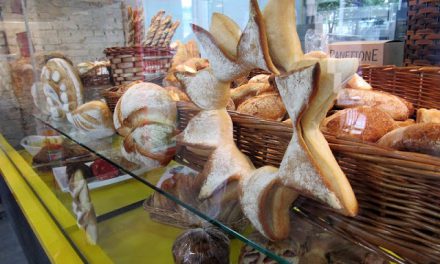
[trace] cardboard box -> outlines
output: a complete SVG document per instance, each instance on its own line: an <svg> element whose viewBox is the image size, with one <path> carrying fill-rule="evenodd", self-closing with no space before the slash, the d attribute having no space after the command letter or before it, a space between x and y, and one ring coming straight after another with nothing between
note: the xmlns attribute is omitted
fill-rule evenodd
<svg viewBox="0 0 440 264"><path fill-rule="evenodd" d="M330 57L339 58L360 58L360 64L379 65L391 65L402 66L404 57L404 43L401 41L390 41L387 40L383 41L358 41L336 42L328 45L328 52Z"/></svg>

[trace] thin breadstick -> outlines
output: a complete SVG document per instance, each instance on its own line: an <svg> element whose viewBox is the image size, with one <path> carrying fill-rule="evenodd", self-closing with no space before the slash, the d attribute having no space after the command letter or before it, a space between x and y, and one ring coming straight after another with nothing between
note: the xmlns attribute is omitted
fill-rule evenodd
<svg viewBox="0 0 440 264"><path fill-rule="evenodd" d="M176 30L180 24L179 20L178 22L177 20L176 23L175 21L169 30L169 32L167 34L166 38L164 42L163 47L168 47L170 45L172 38L174 35Z"/></svg>
<svg viewBox="0 0 440 264"><path fill-rule="evenodd" d="M153 40L151 46L158 46L158 44L162 38L165 33L166 36L166 31L170 26L171 28L171 16L167 16L162 20L158 30L155 35Z"/></svg>
<svg viewBox="0 0 440 264"><path fill-rule="evenodd" d="M151 44L158 29L160 25L161 19L162 21L162 16L164 15L165 11L161 10L154 16L153 16L148 32L144 42L145 44L143 45L147 46L151 45Z"/></svg>

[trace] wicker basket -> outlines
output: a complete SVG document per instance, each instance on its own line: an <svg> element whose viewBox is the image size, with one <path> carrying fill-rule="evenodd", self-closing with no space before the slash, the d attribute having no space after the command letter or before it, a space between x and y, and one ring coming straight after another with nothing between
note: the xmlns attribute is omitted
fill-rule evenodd
<svg viewBox="0 0 440 264"><path fill-rule="evenodd" d="M173 52L170 48L148 47L114 47L112 48L108 48L104 51L108 59L110 60L113 80L115 85L126 84L138 80L150 81L159 79L164 77L170 66L173 56Z"/></svg>
<svg viewBox="0 0 440 264"><path fill-rule="evenodd" d="M349 239L374 247L379 251L381 246L387 248L403 257L403 261L427 263L432 260L440 262L440 158L414 153L395 151L379 147L374 144L363 143L326 135L332 149L355 191L361 209L357 218L348 218L335 213L316 202L306 199L304 203L297 204L314 219L331 228L335 229ZM235 112L230 112L234 127L234 138L240 150L250 158L256 167L267 165L279 166L291 138L292 128L278 122L264 120ZM402 96L414 103L416 107L433 107L440 108L440 92L433 89L433 84L437 84L440 77L440 68L361 67L361 73L375 88L383 90ZM181 146L176 155L177 160L197 170L202 168L205 160ZM199 111L190 104L178 103L179 130L184 130L189 120Z"/></svg>
<svg viewBox="0 0 440 264"><path fill-rule="evenodd" d="M440 2L437 0L410 0L408 4L409 9L408 12L408 26L405 53L405 65L440 65Z"/></svg>
<svg viewBox="0 0 440 264"><path fill-rule="evenodd" d="M111 80L110 73L111 72L110 67L101 66L99 67L95 67L80 76L82 82L85 88L86 87L99 86L111 84Z"/></svg>

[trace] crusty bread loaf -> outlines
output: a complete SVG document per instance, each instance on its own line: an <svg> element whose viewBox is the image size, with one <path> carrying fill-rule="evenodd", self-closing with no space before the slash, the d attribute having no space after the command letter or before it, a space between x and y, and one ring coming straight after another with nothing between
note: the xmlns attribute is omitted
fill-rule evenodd
<svg viewBox="0 0 440 264"><path fill-rule="evenodd" d="M209 31L215 39L218 45L226 54L232 58L235 58L237 54L237 46L241 35L241 31L239 26L232 20L228 17L222 14L218 13L213 13L210 27Z"/></svg>
<svg viewBox="0 0 440 264"><path fill-rule="evenodd" d="M111 135L115 132L113 124L112 114L107 104L101 101L91 101L82 105L72 112L67 114L67 117L70 123L75 127L92 138L101 138L106 137Z"/></svg>
<svg viewBox="0 0 440 264"><path fill-rule="evenodd" d="M66 113L73 111L79 106L83 104L83 86L76 69L67 61L59 58L53 58L48 61L42 70L41 79L51 115L52 119L65 119Z"/></svg>
<svg viewBox="0 0 440 264"><path fill-rule="evenodd" d="M274 88L267 83L250 83L246 84L231 90L231 97L237 107L245 101L250 98L255 96L269 91L274 92Z"/></svg>
<svg viewBox="0 0 440 264"><path fill-rule="evenodd" d="M404 121L395 121L396 125L399 127L404 127L409 126L415 124L415 120L413 119L408 119Z"/></svg>
<svg viewBox="0 0 440 264"><path fill-rule="evenodd" d="M174 101L184 101L188 102L190 101L188 97L183 91L176 87L172 86L168 86L168 87L163 88L168 91L168 93L173 100Z"/></svg>
<svg viewBox="0 0 440 264"><path fill-rule="evenodd" d="M305 54L304 55L305 58L313 58L322 59L329 58L329 55L326 53L322 51L312 51L310 52L309 52Z"/></svg>
<svg viewBox="0 0 440 264"><path fill-rule="evenodd" d="M250 79L249 79L248 83L269 83L269 81L270 75L266 74L260 74L255 76Z"/></svg>
<svg viewBox="0 0 440 264"><path fill-rule="evenodd" d="M409 126L396 129L388 133L379 140L378 144L385 147L389 147L397 150L404 151L416 152L428 154L436 156L440 156L440 124L432 123L421 123Z"/></svg>
<svg viewBox="0 0 440 264"><path fill-rule="evenodd" d="M396 127L395 121L386 113L378 109L363 106L363 107L350 108L342 110L327 118L323 122L321 128L322 130L338 136L348 137L370 142L375 142L381 138L384 135Z"/></svg>
<svg viewBox="0 0 440 264"><path fill-rule="evenodd" d="M265 119L279 121L283 118L286 113L286 109L281 98L279 94L275 93L266 93L248 99L242 103L237 107L237 111L244 114L247 114Z"/></svg>
<svg viewBox="0 0 440 264"><path fill-rule="evenodd" d="M176 123L177 110L176 105L166 90L156 84L150 83L138 83L127 90L117 103L113 117L115 127L119 134L123 136L124 140L121 149L123 156L130 161L147 166L149 168L154 168L168 163L174 154L175 148L175 143L173 139Z"/></svg>
<svg viewBox="0 0 440 264"><path fill-rule="evenodd" d="M402 121L407 119L413 114L414 110L413 105L404 99L386 92L369 90L351 89L346 88L342 90L339 94L337 99L336 106L340 108L345 108L361 106L368 106L376 108L381 110L387 113L395 120Z"/></svg>
<svg viewBox="0 0 440 264"><path fill-rule="evenodd" d="M303 54L299 37L297 33L296 24L296 13L294 0L269 0L263 12L265 25L269 46L270 55L274 63L278 68L288 72L294 69L297 62L302 58Z"/></svg>
<svg viewBox="0 0 440 264"><path fill-rule="evenodd" d="M363 78L356 73L355 73L352 78L348 81L347 85L349 88L367 90L372 90L372 88L370 84L366 82Z"/></svg>
<svg viewBox="0 0 440 264"><path fill-rule="evenodd" d="M440 123L440 111L436 109L431 109L421 108L417 110L417 115L416 122L419 123Z"/></svg>

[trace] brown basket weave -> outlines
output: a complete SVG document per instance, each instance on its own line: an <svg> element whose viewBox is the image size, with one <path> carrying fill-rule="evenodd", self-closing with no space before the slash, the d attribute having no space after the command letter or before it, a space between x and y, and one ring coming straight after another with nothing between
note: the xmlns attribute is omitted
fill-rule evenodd
<svg viewBox="0 0 440 264"><path fill-rule="evenodd" d="M414 153L394 151L371 144L358 142L352 140L336 138L330 135L326 135L332 149L340 165L350 181L360 205L361 210L356 218L348 218L335 213L316 202L310 200L298 205L314 219L338 231L351 240L361 242L365 245L373 245L378 252L383 247L390 249L401 256L405 262L436 263L440 262L440 158ZM250 158L256 167L267 165L279 166L291 138L292 128L280 122L269 121L231 111L230 113L234 126L234 138L239 149ZM440 91L436 90L440 76L440 68L430 68L362 67L360 72L377 89L385 90L408 99L418 107L433 107L440 108ZM198 170L202 168L205 160L181 146L176 154L176 160ZM183 130L191 118L198 113L198 109L188 103L178 102L179 129Z"/></svg>
<svg viewBox="0 0 440 264"><path fill-rule="evenodd" d="M133 81L140 80L149 81L156 80L159 78L163 78L170 67L173 56L173 52L170 48L152 47L114 47L112 48L108 48L104 51L108 59L110 60L113 80L115 85L125 84Z"/></svg>
<svg viewBox="0 0 440 264"><path fill-rule="evenodd" d="M81 80L85 88L86 87L99 86L112 84L111 83L110 72L111 72L110 67L97 67L93 68L87 72L81 75ZM108 73L104 74L102 73L104 72L102 68L107 68Z"/></svg>
<svg viewBox="0 0 440 264"><path fill-rule="evenodd" d="M437 0L410 0L408 3L408 26L405 53L405 65L440 65L440 2Z"/></svg>

